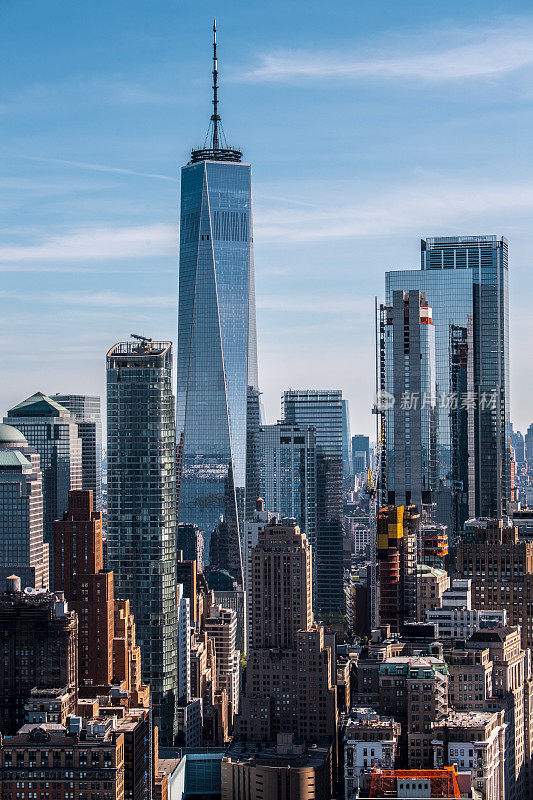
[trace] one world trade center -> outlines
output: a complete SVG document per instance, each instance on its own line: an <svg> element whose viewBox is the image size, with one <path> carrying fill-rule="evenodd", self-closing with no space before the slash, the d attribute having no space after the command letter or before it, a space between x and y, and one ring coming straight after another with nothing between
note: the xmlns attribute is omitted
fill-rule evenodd
<svg viewBox="0 0 533 800"><path fill-rule="evenodd" d="M242 151L228 147L222 130L218 108L216 29L214 24L213 61L213 114L204 147L192 151L190 162L182 168L181 194L177 388L178 486L179 523L194 523L204 532L211 565L228 571L236 582L242 586L241 537L243 533L246 483L247 439L247 419L258 400L257 357L250 164L242 163Z"/></svg>

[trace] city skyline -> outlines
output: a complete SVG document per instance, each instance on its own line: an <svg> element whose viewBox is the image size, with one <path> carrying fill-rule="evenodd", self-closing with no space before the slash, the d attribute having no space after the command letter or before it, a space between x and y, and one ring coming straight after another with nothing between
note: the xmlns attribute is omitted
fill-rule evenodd
<svg viewBox="0 0 533 800"><path fill-rule="evenodd" d="M532 378L517 366L527 356L525 327L530 296L526 281L530 243L527 221L533 201L528 184L531 150L526 138L532 104L527 82L533 54L528 36L533 19L522 3L513 3L514 16L502 16L496 4L473 3L467 11L457 9L454 23L433 10L423 31L417 19L418 2L400 10L379 2L373 9L355 9L341 1L317 29L318 4L307 4L308 19L296 18L296 2L285 12L277 2L259 26L260 10L219 16L222 114L228 139L245 146L244 159L254 164L255 224L260 380L268 423L277 420L280 394L287 388L341 388L350 403L352 432L375 434L370 410L373 391L373 296L383 297L383 273L389 269L417 269L420 237L493 233L510 239L511 419L524 433L530 421L527 405ZM27 51L7 54L19 68L0 109L6 121L4 246L0 251L5 333L8 345L0 403L4 409L36 391L105 395L101 353L134 329L176 343L174 298L176 279L178 168L188 154L192 133L201 145L209 99L209 35L214 7L199 13L162 3L152 12L149 31L141 30L142 13L134 9L116 53L101 57L99 2L87 10L83 26L75 11L63 15L55 37L50 16L42 19L37 4L31 21L14 5L6 14L16 42L23 27ZM105 15L112 31L122 23L120 1ZM444 119L427 105L433 95L449 112ZM47 31L49 44L34 47L37 31ZM397 134L391 146L388 130L393 116ZM23 368L14 344L24 340Z"/></svg>

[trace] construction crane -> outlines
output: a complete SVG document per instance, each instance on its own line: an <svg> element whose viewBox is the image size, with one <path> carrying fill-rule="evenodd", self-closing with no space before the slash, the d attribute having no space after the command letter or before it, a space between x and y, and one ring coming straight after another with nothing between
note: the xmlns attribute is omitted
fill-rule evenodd
<svg viewBox="0 0 533 800"><path fill-rule="evenodd" d="M377 602L377 523L379 499L380 479L385 433L385 420L382 414L379 436L374 452L372 467L367 468L367 478L364 490L369 497L369 524L371 536L370 540L371 546L371 583L370 600L371 628L375 627L379 624Z"/></svg>
<svg viewBox="0 0 533 800"><path fill-rule="evenodd" d="M142 335L131 333L131 337L139 342L139 344L135 346L134 352L143 353L150 353L152 350L153 339L146 337Z"/></svg>

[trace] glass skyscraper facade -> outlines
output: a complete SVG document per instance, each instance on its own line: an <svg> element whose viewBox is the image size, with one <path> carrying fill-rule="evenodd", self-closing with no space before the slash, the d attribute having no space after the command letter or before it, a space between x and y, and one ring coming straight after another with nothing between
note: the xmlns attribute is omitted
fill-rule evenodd
<svg viewBox="0 0 533 800"><path fill-rule="evenodd" d="M82 444L82 488L93 490L93 507L95 511L102 511L102 438L101 405L99 396L90 396L66 394L55 394L52 399L68 409L77 423L79 436Z"/></svg>
<svg viewBox="0 0 533 800"><path fill-rule="evenodd" d="M468 516L494 516L504 511L509 492L510 474L507 428L509 415L508 302L508 265L507 240L493 236L430 238L421 242L421 270L402 270L386 272L385 301L391 304L393 291L417 289L425 292L432 309L435 334L437 406L437 512L440 520L456 531Z"/></svg>
<svg viewBox="0 0 533 800"><path fill-rule="evenodd" d="M314 590L316 610L323 615L344 613L343 567L343 415L342 394L341 390L287 390L282 397L282 415L284 421L303 428L310 426L315 429L317 462L317 521L315 546L313 550L314 566L313 571L317 578Z"/></svg>
<svg viewBox="0 0 533 800"><path fill-rule="evenodd" d="M172 746L177 730L176 711L178 670L177 631L175 467L176 458L174 397L172 391L172 343L140 339L115 345L107 354L108 562L114 573L115 595L130 599L135 618L137 637L141 648L143 680L151 685L154 722L158 726L162 743Z"/></svg>
<svg viewBox="0 0 533 800"><path fill-rule="evenodd" d="M351 439L352 459L353 470L355 474L365 472L370 466L370 442L368 436L355 434Z"/></svg>
<svg viewBox="0 0 533 800"><path fill-rule="evenodd" d="M279 422L275 424L260 426L258 437L259 473L259 491L266 508L283 518L293 518L314 547L316 542L316 488L317 470L315 429L311 427L302 427L285 422Z"/></svg>
<svg viewBox="0 0 533 800"><path fill-rule="evenodd" d="M250 436L247 413L257 391L257 362L250 165L229 159L234 150L193 151L193 161L182 169L178 336L177 427L180 468L179 485L179 522L195 523L204 531L212 565L227 570L242 587L241 538L244 534L247 440Z"/></svg>
<svg viewBox="0 0 533 800"><path fill-rule="evenodd" d="M492 236L434 237L422 242L421 255L421 268L425 272L471 270L474 320L473 327L474 432L475 482L475 516L495 516L506 513L510 492L510 472L509 323L508 278L508 244L506 238Z"/></svg>

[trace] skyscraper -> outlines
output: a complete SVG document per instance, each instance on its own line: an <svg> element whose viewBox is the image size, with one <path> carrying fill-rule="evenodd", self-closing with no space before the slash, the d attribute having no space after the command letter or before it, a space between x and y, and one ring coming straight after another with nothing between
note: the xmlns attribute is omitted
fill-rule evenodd
<svg viewBox="0 0 533 800"><path fill-rule="evenodd" d="M413 503L421 510L422 504L431 504L436 486L436 389L435 366L435 336L431 310L422 291L412 290L408 292L394 291L392 305L381 308L380 337L384 342L383 350L385 383L383 387L395 400L385 411L386 491L389 504L401 506Z"/></svg>
<svg viewBox="0 0 533 800"><path fill-rule="evenodd" d="M41 392L37 392L8 411L5 422L21 431L30 446L34 447L39 455L43 490L43 522L44 540L49 546L50 574L50 584L53 579L53 545L54 521L61 518L68 508L68 496L70 489L82 489L82 446L76 422L68 410Z"/></svg>
<svg viewBox="0 0 533 800"><path fill-rule="evenodd" d="M506 512L506 504L510 497L510 463L509 448L510 426L509 372L508 244L505 237L487 236L464 236L460 237L434 237L422 242L421 265L423 271L469 269L472 273L472 284L474 317L473 332L474 424L475 484L475 510L477 516L499 515Z"/></svg>
<svg viewBox="0 0 533 800"><path fill-rule="evenodd" d="M93 491L93 505L95 511L102 511L102 434L100 397L68 394L55 394L52 399L60 404L68 410L77 423L82 446L82 488Z"/></svg>
<svg viewBox="0 0 533 800"><path fill-rule="evenodd" d="M191 161L182 169L178 327L177 424L179 464L179 521L193 523L206 533L207 546L214 537L214 566L226 569L242 586L241 538L244 533L247 433L247 411L249 392L257 391L257 362L250 164L241 163L242 151L227 146L218 115L218 70L215 32L213 59L213 111L209 133L209 146L192 151Z"/></svg>
<svg viewBox="0 0 533 800"><path fill-rule="evenodd" d="M342 520L343 500L342 481L343 425L342 394L340 390L287 390L282 397L282 414L284 421L304 428L310 426L315 427L317 462L317 532L313 548L316 606L319 613L344 613L343 568L343 525Z"/></svg>
<svg viewBox="0 0 533 800"><path fill-rule="evenodd" d="M316 539L316 515L317 511L316 484L317 477L316 446L316 436L314 428L281 421L273 425L260 425L258 439L259 467L259 496L263 499L265 508L283 518L294 518L313 547Z"/></svg>
<svg viewBox="0 0 533 800"><path fill-rule="evenodd" d="M510 485L509 451L506 432L509 417L508 304L508 263L506 239L492 236L430 238L421 242L421 269L386 272L386 304L392 303L393 291L417 289L424 292L431 307L435 332L437 407L437 442L438 488L436 496L439 519L455 531L468 516L490 516L504 512Z"/></svg>
<svg viewBox="0 0 533 800"><path fill-rule="evenodd" d="M314 624L312 609L312 578L311 549L306 537L293 522L279 524L272 522L259 531L257 544L253 547L250 556L251 584L248 588L251 605L251 644L247 657L245 694L241 699L241 710L236 729L240 737L249 741L272 742L279 733L291 733L302 742L313 743L326 739L335 746L337 723L336 685L332 685L332 651L326 642L323 626Z"/></svg>
<svg viewBox="0 0 533 800"><path fill-rule="evenodd" d="M352 464L354 473L366 472L370 465L369 441L369 437L361 434L357 435L354 435L351 440L352 456Z"/></svg>
<svg viewBox="0 0 533 800"><path fill-rule="evenodd" d="M0 424L0 584L13 573L20 577L22 587L49 588L49 547L43 540L43 506L42 479L39 462L39 457L34 448L30 447L22 433L12 426Z"/></svg>
<svg viewBox="0 0 533 800"><path fill-rule="evenodd" d="M154 722L159 726L162 742L171 746L176 732L177 666L176 525L175 500L175 454L174 400L172 392L172 351L170 342L157 342L138 336L136 341L116 344L107 354L108 485L108 567L113 570L117 596L128 598L132 604L142 656L143 680L151 685L154 708Z"/></svg>

